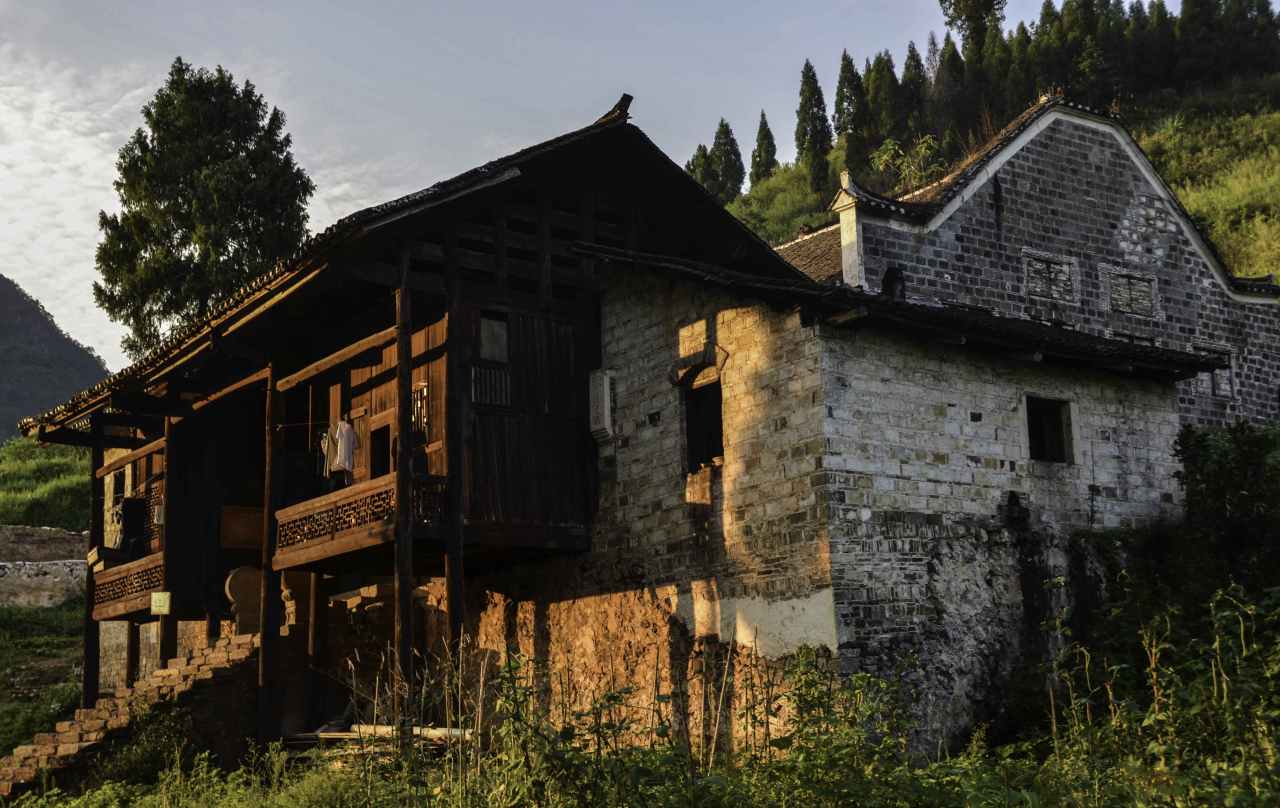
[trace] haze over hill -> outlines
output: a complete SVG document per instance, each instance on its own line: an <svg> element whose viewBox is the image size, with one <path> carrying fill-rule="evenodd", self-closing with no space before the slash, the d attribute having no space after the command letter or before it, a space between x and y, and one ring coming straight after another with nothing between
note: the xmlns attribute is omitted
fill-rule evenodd
<svg viewBox="0 0 1280 808"><path fill-rule="evenodd" d="M0 442L17 434L17 420L56 405L76 392L94 384L107 375L107 369L100 358L90 349L72 339L55 323L44 307L9 278L0 274Z"/></svg>

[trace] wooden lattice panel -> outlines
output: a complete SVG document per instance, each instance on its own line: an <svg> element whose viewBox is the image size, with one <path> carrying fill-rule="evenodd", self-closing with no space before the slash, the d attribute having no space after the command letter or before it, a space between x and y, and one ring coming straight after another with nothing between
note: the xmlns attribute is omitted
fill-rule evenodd
<svg viewBox="0 0 1280 808"><path fill-rule="evenodd" d="M433 476L428 478L415 480L413 486L413 510L412 517L415 523L423 525L437 524L441 522L446 511L447 499L447 477L439 476Z"/></svg>
<svg viewBox="0 0 1280 808"><path fill-rule="evenodd" d="M131 598L153 591L162 590L164 585L163 558L157 555L153 558L145 559L141 566L133 568L122 574L111 575L116 570L108 570L95 576L94 605L101 605Z"/></svg>
<svg viewBox="0 0 1280 808"><path fill-rule="evenodd" d="M395 515L395 494L394 485L388 485L361 496L335 502L331 505L294 519L280 521L276 545L280 548L286 548L303 542L326 538L342 531L392 520Z"/></svg>
<svg viewBox="0 0 1280 808"><path fill-rule="evenodd" d="M157 476L149 482L146 492L147 505L146 512L146 535L151 547L157 549L161 547L163 542L164 526L161 520L157 519L157 515L162 513L164 498L165 481L163 476Z"/></svg>

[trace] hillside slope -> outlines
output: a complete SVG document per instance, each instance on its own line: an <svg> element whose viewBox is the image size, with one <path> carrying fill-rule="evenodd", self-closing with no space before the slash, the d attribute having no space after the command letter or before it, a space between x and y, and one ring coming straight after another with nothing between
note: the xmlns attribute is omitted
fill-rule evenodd
<svg viewBox="0 0 1280 808"><path fill-rule="evenodd" d="M1235 275L1249 277L1280 275L1280 74L1195 93L1161 93L1130 104L1120 117ZM730 204L727 209L773 245L789 241L805 229L814 229L835 220L824 208L830 196L810 192L804 170L786 164L773 176ZM838 146L828 157L833 178L844 165Z"/></svg>
<svg viewBox="0 0 1280 808"><path fill-rule="evenodd" d="M45 410L105 377L107 370L101 359L62 331L43 307L9 278L0 275L0 443L17 433L16 423L19 419Z"/></svg>

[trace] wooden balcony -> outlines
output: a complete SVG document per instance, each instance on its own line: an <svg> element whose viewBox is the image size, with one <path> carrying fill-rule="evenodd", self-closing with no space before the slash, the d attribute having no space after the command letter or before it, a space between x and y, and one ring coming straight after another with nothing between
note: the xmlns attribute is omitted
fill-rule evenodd
<svg viewBox="0 0 1280 808"><path fill-rule="evenodd" d="M108 620L150 609L152 592L164 591L164 562L163 553L156 552L139 559L95 572L92 617L96 620Z"/></svg>
<svg viewBox="0 0 1280 808"><path fill-rule="evenodd" d="M293 568L369 548L394 543L396 507L395 474L390 474L296 504L276 511L277 541L272 566L277 570ZM415 538L437 534L442 525L446 501L447 479L439 475L414 480L412 520Z"/></svg>

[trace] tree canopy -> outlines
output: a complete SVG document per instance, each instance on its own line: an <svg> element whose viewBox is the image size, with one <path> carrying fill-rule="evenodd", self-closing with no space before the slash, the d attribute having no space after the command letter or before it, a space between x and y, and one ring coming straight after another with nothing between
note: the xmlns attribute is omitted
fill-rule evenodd
<svg viewBox="0 0 1280 808"><path fill-rule="evenodd" d="M760 116L756 139L756 144L751 156L750 180L753 188L762 181L770 177L778 169L778 161L776 157L776 143L765 114L762 109Z"/></svg>
<svg viewBox="0 0 1280 808"><path fill-rule="evenodd" d="M112 320L127 326L123 349L135 359L160 343L168 329L203 318L244 283L293 254L307 236L307 205L315 184L294 160L283 112L268 105L249 80L240 85L221 67L196 69L180 58L173 61L166 81L142 110L144 122L118 153L115 187L120 203L120 213L100 212L96 268L101 278L92 285L95 299Z"/></svg>

